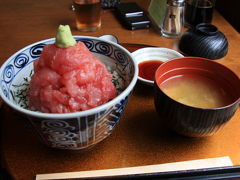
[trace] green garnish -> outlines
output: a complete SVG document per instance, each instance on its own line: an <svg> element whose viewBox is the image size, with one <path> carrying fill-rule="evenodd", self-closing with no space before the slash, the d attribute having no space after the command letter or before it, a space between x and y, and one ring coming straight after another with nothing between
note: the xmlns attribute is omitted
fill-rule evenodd
<svg viewBox="0 0 240 180"><path fill-rule="evenodd" d="M73 46L77 43L76 42L72 35L69 25L60 25L57 32L56 36L56 40L55 44L60 48L66 48L72 46Z"/></svg>

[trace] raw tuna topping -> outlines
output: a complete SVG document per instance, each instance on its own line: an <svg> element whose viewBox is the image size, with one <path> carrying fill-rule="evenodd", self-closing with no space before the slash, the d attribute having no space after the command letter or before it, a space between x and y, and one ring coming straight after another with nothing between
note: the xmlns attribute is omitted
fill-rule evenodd
<svg viewBox="0 0 240 180"><path fill-rule="evenodd" d="M49 44L44 47L40 58L34 62L34 74L32 77L28 94L29 102L29 107L32 109L47 113L65 113L81 111L93 108L106 103L117 95L116 89L112 81L112 75L107 70L106 66L90 52L83 42L78 42L77 44L64 48L60 48L55 44Z"/></svg>

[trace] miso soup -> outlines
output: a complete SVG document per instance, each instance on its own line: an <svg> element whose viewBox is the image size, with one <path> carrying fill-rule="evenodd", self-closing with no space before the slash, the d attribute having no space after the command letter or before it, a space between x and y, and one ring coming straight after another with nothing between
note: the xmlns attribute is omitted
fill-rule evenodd
<svg viewBox="0 0 240 180"><path fill-rule="evenodd" d="M222 87L215 81L209 78L204 76L194 75L180 75L172 78L168 79L162 83L160 87L165 94L166 94L173 99L177 101L186 105L187 105L200 108L215 108L222 107L228 105L231 101L231 99L227 93L226 89Z"/></svg>

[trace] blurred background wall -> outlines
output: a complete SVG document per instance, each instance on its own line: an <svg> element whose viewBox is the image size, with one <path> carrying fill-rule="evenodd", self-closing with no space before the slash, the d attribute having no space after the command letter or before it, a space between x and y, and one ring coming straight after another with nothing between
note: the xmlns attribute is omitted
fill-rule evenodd
<svg viewBox="0 0 240 180"><path fill-rule="evenodd" d="M218 11L231 25L240 33L240 0L216 0L216 8Z"/></svg>

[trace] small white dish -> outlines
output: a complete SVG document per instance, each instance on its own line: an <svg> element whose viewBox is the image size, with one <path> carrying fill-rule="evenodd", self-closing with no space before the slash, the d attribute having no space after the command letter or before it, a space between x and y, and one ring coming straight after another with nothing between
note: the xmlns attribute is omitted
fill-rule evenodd
<svg viewBox="0 0 240 180"><path fill-rule="evenodd" d="M145 47L132 52L132 55L134 60L137 64L138 65L143 62L157 60L164 62L171 59L182 57L184 57L182 54L172 49L167 48L153 47ZM138 79L143 83L148 85L152 85L153 87L154 81L145 79L141 77L138 74Z"/></svg>

